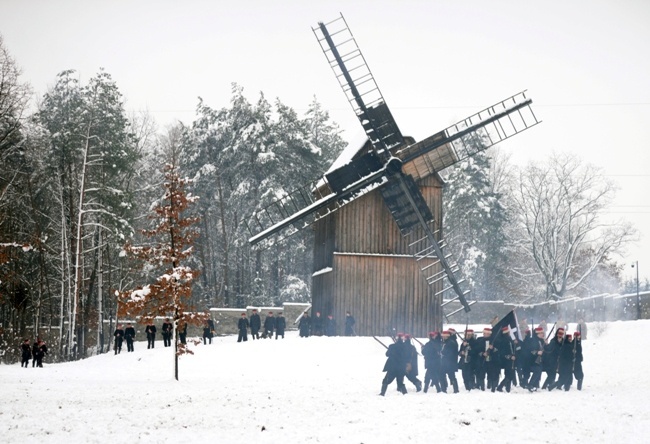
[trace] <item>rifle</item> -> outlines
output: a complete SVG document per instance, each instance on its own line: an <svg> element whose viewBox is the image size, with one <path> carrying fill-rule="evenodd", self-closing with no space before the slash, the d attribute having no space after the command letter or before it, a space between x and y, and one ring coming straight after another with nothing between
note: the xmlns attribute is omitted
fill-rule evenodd
<svg viewBox="0 0 650 444"><path fill-rule="evenodd" d="M411 337L416 341L416 342L422 346L423 346L425 345L414 336Z"/></svg>
<svg viewBox="0 0 650 444"><path fill-rule="evenodd" d="M309 310L312 306L310 303L307 308L300 313L300 314L295 320L293 324L294 325L296 325L299 321L302 316L307 312L309 311Z"/></svg>
<svg viewBox="0 0 650 444"><path fill-rule="evenodd" d="M387 349L388 349L388 346L387 346L382 342L375 336L373 336L374 339Z"/></svg>
<svg viewBox="0 0 650 444"><path fill-rule="evenodd" d="M549 338L555 328L555 327L557 323L557 320L553 325L546 338L546 340L547 342Z"/></svg>

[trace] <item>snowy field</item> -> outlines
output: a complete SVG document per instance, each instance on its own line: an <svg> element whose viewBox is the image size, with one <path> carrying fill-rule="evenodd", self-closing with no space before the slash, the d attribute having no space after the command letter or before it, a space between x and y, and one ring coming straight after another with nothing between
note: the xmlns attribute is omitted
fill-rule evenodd
<svg viewBox="0 0 650 444"><path fill-rule="evenodd" d="M372 338L320 337L301 339L296 332L289 332L285 340L264 340L236 343L235 336L216 338L211 345L194 347L195 355L180 358L180 382L173 380L173 352L158 341L154 350L146 350L146 343L136 343L135 353L107 354L72 363L50 364L45 360L44 368L21 368L19 364L0 366L0 443L170 442L261 443L511 443L628 443L650 442L650 373L647 369L650 359L644 334L650 329L650 321L609 322L598 336L596 324L589 324L589 337L583 343L585 381L583 390L530 392L515 387L512 393L464 392L457 394L417 393L407 380L408 395L400 395L392 383L385 397L379 396L385 349ZM420 379L425 373L420 357Z"/></svg>

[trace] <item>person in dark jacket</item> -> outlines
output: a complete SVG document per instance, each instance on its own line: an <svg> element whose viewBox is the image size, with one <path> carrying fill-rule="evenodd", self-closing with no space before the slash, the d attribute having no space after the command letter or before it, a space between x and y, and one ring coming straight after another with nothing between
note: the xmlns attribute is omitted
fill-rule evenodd
<svg viewBox="0 0 650 444"><path fill-rule="evenodd" d="M187 322L183 322L182 324L182 328L179 329L179 342L182 344L186 344L187 332ZM180 327L180 323L179 321L179 325Z"/></svg>
<svg viewBox="0 0 650 444"><path fill-rule="evenodd" d="M348 310L346 313L345 324L345 336L354 336L356 335L354 327L356 323L355 319Z"/></svg>
<svg viewBox="0 0 650 444"><path fill-rule="evenodd" d="M214 328L213 329L214 323L211 319L209 319L204 322L203 330L203 334L202 339L205 346L209 341L209 344L212 344L212 340Z"/></svg>
<svg viewBox="0 0 650 444"><path fill-rule="evenodd" d="M171 340L173 332L173 326L169 319L170 318L166 318L164 323L162 325L162 334L164 342L164 347L168 347L171 346Z"/></svg>
<svg viewBox="0 0 650 444"><path fill-rule="evenodd" d="M474 330L468 328L465 332L465 336L463 341L460 346L459 353L459 367L460 367L464 385L467 391L471 391L476 386L475 377L475 358L474 354L476 340L474 337Z"/></svg>
<svg viewBox="0 0 650 444"><path fill-rule="evenodd" d="M153 322L149 322L146 326L145 332L146 332L148 344L148 349L153 348L155 348L155 338L157 329Z"/></svg>
<svg viewBox="0 0 650 444"><path fill-rule="evenodd" d="M504 377L497 387L497 391L502 392L504 387L509 394L515 376L516 368L516 353L514 341L510 335L510 330L509 326L504 326L501 331L501 334L499 338L495 340L495 348L499 357L500 367L504 372Z"/></svg>
<svg viewBox="0 0 650 444"><path fill-rule="evenodd" d="M267 338L272 339L274 330L276 325L276 320L273 316L273 312L269 312L267 317L265 318L264 325L264 331L262 337L263 338Z"/></svg>
<svg viewBox="0 0 650 444"><path fill-rule="evenodd" d="M43 366L43 360L48 351L47 347L44 341L39 339L37 342L37 350L35 354L34 355L34 359L36 362L36 366L42 368Z"/></svg>
<svg viewBox="0 0 650 444"><path fill-rule="evenodd" d="M404 383L404 371L405 373L407 359L404 344L402 340L403 334L399 333L397 336L396 342L388 346L386 353L387 359L383 369L386 374L383 380L380 395L384 397L388 386L393 380L397 380L397 388L400 393L405 394L407 393Z"/></svg>
<svg viewBox="0 0 650 444"><path fill-rule="evenodd" d="M115 352L114 354L116 355L121 352L124 336L124 331L121 324L118 324L115 331L114 332L114 348Z"/></svg>
<svg viewBox="0 0 650 444"><path fill-rule="evenodd" d="M126 341L127 347L127 352L133 352L134 350L134 341L136 333L134 328L131 323L128 323L126 328L124 331L124 337Z"/></svg>
<svg viewBox="0 0 650 444"><path fill-rule="evenodd" d="M23 366L27 369L30 360L32 356L30 342L26 337L21 345L22 356L21 357L21 369Z"/></svg>
<svg viewBox="0 0 650 444"><path fill-rule="evenodd" d="M282 312L278 312L278 316L276 319L276 326L275 339L277 340L280 335L284 340L285 331L286 327L286 320Z"/></svg>
<svg viewBox="0 0 650 444"><path fill-rule="evenodd" d="M527 389L532 392L538 390L541 378L543 358L544 351L546 344L544 332L543 328L541 326L534 329L535 337L525 344L525 355L527 355L530 360L530 379L527 383Z"/></svg>
<svg viewBox="0 0 650 444"><path fill-rule="evenodd" d="M418 374L418 353L415 347L411 342L411 336L407 334L404 337L404 352L406 353L405 362L405 376L416 388L417 393L422 390L422 382L417 378Z"/></svg>
<svg viewBox="0 0 650 444"><path fill-rule="evenodd" d="M440 353L441 347L441 339L438 332L434 331L429 333L429 341L422 346L421 352L424 358L425 364L425 369L424 386L423 391L427 394L429 386L435 386L438 393L441 392L440 378L441 374L441 357Z"/></svg>
<svg viewBox="0 0 650 444"><path fill-rule="evenodd" d="M573 339L572 334L566 334L563 345L561 346L558 361L558 379L555 383L552 388L564 388L565 391L569 391L573 381L573 374L576 350L575 349L576 342Z"/></svg>
<svg viewBox="0 0 650 444"><path fill-rule="evenodd" d="M499 373L498 362L494 348L491 328L487 327L483 329L483 336L477 339L475 344L477 361L476 370L476 377L477 387L484 391L486 387L486 376L487 378L487 388L490 389L494 386L495 390L498 383L498 377Z"/></svg>
<svg viewBox="0 0 650 444"><path fill-rule="evenodd" d="M299 336L305 338L310 336L311 324L311 319L308 313L306 312L304 313L303 313L299 321Z"/></svg>
<svg viewBox="0 0 650 444"><path fill-rule="evenodd" d="M457 380L455 374L458 369L457 365L458 351L458 343L451 338L451 333L448 329L442 332L441 363L442 373L441 382L441 390L446 393L448 385L447 382L447 377L449 378L449 382L453 388L455 394L459 392Z"/></svg>
<svg viewBox="0 0 650 444"><path fill-rule="evenodd" d="M39 352L39 349L40 337L37 337L36 341L33 343L32 348L32 357L33 355L32 367L36 367L37 363L37 356Z"/></svg>
<svg viewBox="0 0 650 444"><path fill-rule="evenodd" d="M325 320L321 317L321 313L317 311L311 321L311 334L314 336L322 336L323 334L323 330L324 326L323 321Z"/></svg>
<svg viewBox="0 0 650 444"><path fill-rule="evenodd" d="M582 342L582 335L580 331L574 332L575 352L575 357L574 364L573 373L577 382L577 389L581 391L584 376L582 365L583 358L581 340Z"/></svg>
<svg viewBox="0 0 650 444"><path fill-rule="evenodd" d="M251 333L251 336L253 340L260 338L259 332L261 328L261 319L258 313L257 309L253 309L249 321Z"/></svg>
<svg viewBox="0 0 650 444"><path fill-rule="evenodd" d="M246 342L248 340L247 336L247 332L249 327L249 322L247 318L246 317L246 313L241 313L241 317L238 321L238 330L239 332L237 342L242 342L242 341Z"/></svg>
<svg viewBox="0 0 650 444"><path fill-rule="evenodd" d="M560 351L564 341L564 334L565 332L563 328L558 328L554 337L545 347L543 358L543 369L547 376L542 386L542 389L552 390L554 386L556 376L558 368Z"/></svg>
<svg viewBox="0 0 650 444"><path fill-rule="evenodd" d="M336 336L336 321L333 317L333 315L329 314L325 322L325 334L330 337L335 336Z"/></svg>

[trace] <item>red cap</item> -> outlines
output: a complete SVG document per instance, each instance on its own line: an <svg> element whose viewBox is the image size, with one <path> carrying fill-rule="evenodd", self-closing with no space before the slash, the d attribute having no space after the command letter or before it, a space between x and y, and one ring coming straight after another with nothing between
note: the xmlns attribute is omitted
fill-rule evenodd
<svg viewBox="0 0 650 444"><path fill-rule="evenodd" d="M451 327L447 329L450 331L448 332L452 333L456 333L456 330L453 328Z"/></svg>
<svg viewBox="0 0 650 444"><path fill-rule="evenodd" d="M504 332L508 332L509 330L509 326L505 326L503 327L502 327L501 331Z"/></svg>
<svg viewBox="0 0 650 444"><path fill-rule="evenodd" d="M581 336L581 333L579 331L575 331L577 332L574 332L574 336Z"/></svg>
<svg viewBox="0 0 650 444"><path fill-rule="evenodd" d="M450 335L450 331L448 330L444 330L442 333L443 337L444 335L448 336Z"/></svg>
<svg viewBox="0 0 650 444"><path fill-rule="evenodd" d="M468 333L472 333L473 335L474 331L473 329L469 329L465 330L466 335Z"/></svg>
<svg viewBox="0 0 650 444"><path fill-rule="evenodd" d="M560 335L564 335L565 330L563 328L559 328L557 329L557 333L558 337Z"/></svg>
<svg viewBox="0 0 650 444"><path fill-rule="evenodd" d="M542 327L538 327L534 329L535 333L543 333L544 331Z"/></svg>
<svg viewBox="0 0 650 444"><path fill-rule="evenodd" d="M406 334L403 336L407 339L410 339L411 337L411 335L410 334Z"/></svg>
<svg viewBox="0 0 650 444"><path fill-rule="evenodd" d="M483 332L491 332L492 330L491 328L487 327L486 326L483 330Z"/></svg>
<svg viewBox="0 0 650 444"><path fill-rule="evenodd" d="M568 338L572 338L572 335L571 334L567 334L566 336L567 340Z"/></svg>
<svg viewBox="0 0 650 444"><path fill-rule="evenodd" d="M436 331L431 331L433 332L429 332L429 336L433 336L434 337L438 335L439 333Z"/></svg>
<svg viewBox="0 0 650 444"><path fill-rule="evenodd" d="M403 337L404 335L404 333L400 333L402 332L398 333L397 332L397 337Z"/></svg>

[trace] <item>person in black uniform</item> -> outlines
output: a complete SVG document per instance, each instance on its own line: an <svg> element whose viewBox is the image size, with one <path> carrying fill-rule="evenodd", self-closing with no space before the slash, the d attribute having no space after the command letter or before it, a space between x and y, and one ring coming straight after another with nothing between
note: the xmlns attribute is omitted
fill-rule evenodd
<svg viewBox="0 0 650 444"><path fill-rule="evenodd" d="M29 339L25 338L22 344L21 345L22 356L21 357L21 369L23 366L27 369L29 361L32 357L31 348Z"/></svg>
<svg viewBox="0 0 650 444"><path fill-rule="evenodd" d="M330 337L335 336L336 336L336 320L334 319L332 314L329 314L325 322L325 334Z"/></svg>
<svg viewBox="0 0 650 444"><path fill-rule="evenodd" d="M554 386L556 376L558 368L560 351L564 341L564 334L565 332L563 328L558 328L554 337L545 347L543 358L543 369L547 376L542 386L542 389L552 390Z"/></svg>
<svg viewBox="0 0 650 444"><path fill-rule="evenodd" d="M124 331L121 324L118 324L115 331L114 332L114 348L115 352L114 354L116 355L121 352L121 349L124 337Z"/></svg>
<svg viewBox="0 0 650 444"><path fill-rule="evenodd" d="M263 338L267 338L272 339L274 329L276 324L275 319L273 316L273 312L269 312L267 317L265 318L264 325L264 331L262 337Z"/></svg>
<svg viewBox="0 0 650 444"><path fill-rule="evenodd" d="M43 366L43 359L47 353L48 350L46 345L44 341L39 339L36 344L37 346L37 350L35 354L34 355L34 361L36 362L36 366L42 368Z"/></svg>
<svg viewBox="0 0 650 444"><path fill-rule="evenodd" d="M503 326L500 337L495 340L495 348L499 357L500 367L504 372L504 377L500 384L498 384L497 389L501 393L505 387L507 393L510 393L513 381L515 377L516 365L516 360L515 345L513 340L510 335L510 331L509 326Z"/></svg>
<svg viewBox="0 0 650 444"><path fill-rule="evenodd" d="M147 324L146 328L146 332L148 343L148 349L153 348L155 348L155 341L156 331L157 331L156 327L152 321Z"/></svg>
<svg viewBox="0 0 650 444"><path fill-rule="evenodd" d="M213 330L210 325L211 319L210 320L206 320L204 323L203 331L203 335L202 337L204 345L205 345L209 342L210 345L212 342Z"/></svg>
<svg viewBox="0 0 650 444"><path fill-rule="evenodd" d="M166 318L164 323L162 325L162 334L164 342L164 347L168 347L171 346L171 340L173 332L173 326L169 319L170 318Z"/></svg>
<svg viewBox="0 0 650 444"><path fill-rule="evenodd" d="M128 323L126 328L124 331L124 337L126 341L127 347L127 352L133 352L134 350L134 340L136 333L134 328L131 323Z"/></svg>
<svg viewBox="0 0 650 444"><path fill-rule="evenodd" d="M475 386L475 371L474 367L475 357L475 344L476 340L474 337L474 331L468 328L465 332L465 337L460 346L459 353L459 367L460 367L464 385L467 391L471 391Z"/></svg>
<svg viewBox="0 0 650 444"><path fill-rule="evenodd" d="M523 340L520 347L517 352L517 369L521 387L526 388L530 378L531 370L532 356L529 352L530 344L533 340L530 328L526 328L525 331Z"/></svg>
<svg viewBox="0 0 650 444"><path fill-rule="evenodd" d="M442 372L441 379L441 390L446 393L448 385L447 382L447 377L449 378L449 382L452 386L455 394L459 392L458 385L455 374L458 369L457 365L458 351L458 343L451 338L451 333L448 329L442 332L441 363Z"/></svg>
<svg viewBox="0 0 650 444"><path fill-rule="evenodd" d="M541 326L534 329L535 337L526 343L525 351L530 360L530 379L526 385L527 389L532 392L538 390L541 378L543 358L544 351L546 344L544 332L543 328Z"/></svg>
<svg viewBox="0 0 650 444"><path fill-rule="evenodd" d="M241 317L238 321L238 330L239 332L237 342L242 342L242 341L246 342L248 340L247 336L247 332L249 327L249 322L247 318L246 317L246 313L241 313Z"/></svg>
<svg viewBox="0 0 650 444"><path fill-rule="evenodd" d="M250 327L251 333L252 340L259 339L259 331L261 328L261 320L259 315L257 311L257 309L253 309L252 314L249 320Z"/></svg>
<svg viewBox="0 0 650 444"><path fill-rule="evenodd" d="M422 390L422 382L417 378L418 374L418 353L415 347L411 342L411 336L407 334L404 337L404 351L406 355L405 360L405 376L416 388L417 393Z"/></svg>
<svg viewBox="0 0 650 444"><path fill-rule="evenodd" d="M278 316L276 319L276 326L275 339L277 340L280 335L284 340L284 336L286 327L286 320L282 312L278 312Z"/></svg>
<svg viewBox="0 0 650 444"><path fill-rule="evenodd" d="M569 391L573 381L573 374L576 350L575 349L576 344L571 334L566 334L563 345L561 346L558 361L558 379L552 388L564 388L565 391Z"/></svg>
<svg viewBox="0 0 650 444"><path fill-rule="evenodd" d="M308 313L304 312L301 317L299 321L299 336L304 338L309 337L310 333L311 325L311 319Z"/></svg>
<svg viewBox="0 0 650 444"><path fill-rule="evenodd" d="M583 357L582 350L581 339L582 341L582 335L580 331L574 332L575 354L573 373L577 382L577 389L581 391L584 377L582 366Z"/></svg>
<svg viewBox="0 0 650 444"><path fill-rule="evenodd" d="M406 356L404 344L402 340L403 333L399 333L397 336L396 342L388 346L386 353L387 359L383 369L386 374L383 380L380 395L384 397L389 384L396 379L398 391L403 394L407 393L404 383L404 373L406 366Z"/></svg>
<svg viewBox="0 0 650 444"><path fill-rule="evenodd" d="M429 333L429 341L423 345L421 351L424 358L426 371L425 374L423 391L427 394L429 386L435 386L438 393L441 391L440 381L441 365L441 358L440 354L441 346L441 339L438 332L434 331Z"/></svg>
<svg viewBox="0 0 650 444"><path fill-rule="evenodd" d="M485 390L486 386L486 375L487 377L487 388L491 389L494 376L494 365L495 357L492 356L493 349L492 340L492 332L491 328L487 327L483 329L483 335L481 338L477 338L475 343L477 360L476 367L476 377L477 387L482 390Z"/></svg>
<svg viewBox="0 0 650 444"><path fill-rule="evenodd" d="M311 324L311 334L314 336L322 336L323 334L323 318L321 317L321 313L317 311L312 319Z"/></svg>
<svg viewBox="0 0 650 444"><path fill-rule="evenodd" d="M345 336L354 336L356 335L354 327L356 323L355 319L348 310L346 313L345 324Z"/></svg>

